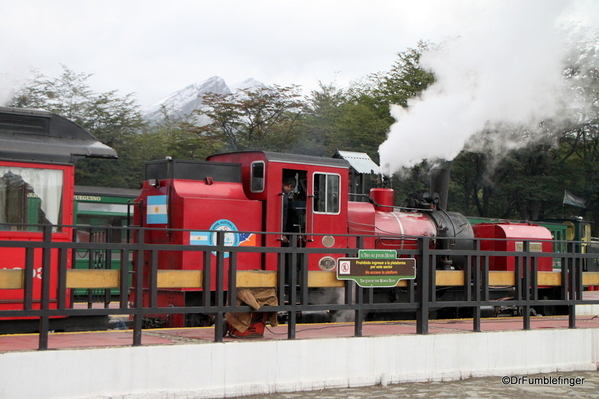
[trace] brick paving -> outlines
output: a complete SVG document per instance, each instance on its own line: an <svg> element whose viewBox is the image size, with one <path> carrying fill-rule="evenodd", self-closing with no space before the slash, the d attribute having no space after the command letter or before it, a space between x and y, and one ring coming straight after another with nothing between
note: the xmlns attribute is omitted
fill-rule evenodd
<svg viewBox="0 0 599 399"><path fill-rule="evenodd" d="M110 330L101 332L50 333L48 339L48 349L89 348L128 346L133 344L133 330ZM142 331L142 345L201 344L214 342L215 332L213 327L197 327L195 328L163 329L150 329ZM298 324L296 330L296 339L354 337L354 323L327 323L325 324ZM391 322L364 322L361 336L368 337L409 334L416 334L416 321L393 321ZM0 352L36 350L39 345L39 334L15 334L13 335L0 335ZM456 319L454 320L430 320L429 325L429 334L473 333L473 323L471 319ZM481 331L523 330L523 321L521 317L483 319L481 323ZM568 328L568 316L553 316L549 317L531 317L531 329ZM267 326L263 337L256 339L271 340L287 340L288 325L280 325L276 327ZM590 315L576 316L576 327L581 329L588 328L599 328L599 317ZM224 342L240 340L237 338L225 337Z"/></svg>
<svg viewBox="0 0 599 399"><path fill-rule="evenodd" d="M495 377L473 378L456 381L410 383L379 385L365 387L330 389L303 392L279 393L238 397L245 399L297 399L301 398L326 399L382 399L395 398L484 399L525 399L599 398L599 371L577 371L575 372L556 372L532 375L499 376Z"/></svg>

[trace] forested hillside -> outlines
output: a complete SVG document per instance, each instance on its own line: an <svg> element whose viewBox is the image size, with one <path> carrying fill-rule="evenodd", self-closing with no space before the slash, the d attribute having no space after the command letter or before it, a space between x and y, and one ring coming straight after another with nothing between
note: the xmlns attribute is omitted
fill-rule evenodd
<svg viewBox="0 0 599 399"><path fill-rule="evenodd" d="M420 42L417 47L398 52L396 61L387 71L375 72L354 82L347 87L340 87L334 82L321 82L318 89L306 94L296 85L249 88L228 94L208 94L203 99L204 108L197 112L213 122L199 126L191 122L201 115L168 115L156 122L145 122L133 94L119 96L117 91L96 94L87 85L89 74L76 72L64 67L60 77L48 77L38 74L22 88L7 105L50 110L71 119L88 129L100 140L118 151L119 161L84 160L78 164L77 184L133 188L138 187L143 177L143 162L168 156L186 159L202 159L215 152L251 149L330 156L338 149L365 152L379 162L378 148L385 140L394 120L389 112L391 103L409 108L409 99L417 97L436 80L434 74L422 68L420 60L422 54L436 45ZM563 71L564 82L577 100L567 105L572 112L567 117L542 121L538 129L543 132L543 137L531 141L526 128L513 128L509 133L513 139L523 139L524 144L516 149L505 148L500 154L490 148L497 137L493 127L478 133L452 162L450 194L450 209L467 215L528 220L579 215L599 223L599 70L598 38L574 44ZM437 160L427 159L416 166L395 172L393 180L397 204L410 194L427 190L428 170ZM586 200L584 208L563 203L565 189ZM423 140L418 131L413 131L413 140ZM402 145L411 146L410 140Z"/></svg>

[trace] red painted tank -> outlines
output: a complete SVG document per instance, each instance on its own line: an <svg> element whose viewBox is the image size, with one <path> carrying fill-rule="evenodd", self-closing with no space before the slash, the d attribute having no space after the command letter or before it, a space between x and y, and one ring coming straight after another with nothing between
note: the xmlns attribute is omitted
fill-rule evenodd
<svg viewBox="0 0 599 399"><path fill-rule="evenodd" d="M375 204L375 210L383 212L392 212L394 203L394 190L386 188L374 188L370 190L370 197L374 200Z"/></svg>
<svg viewBox="0 0 599 399"><path fill-rule="evenodd" d="M241 182L239 165L216 165L203 162L171 161L162 162L154 164L156 171L147 171L147 175L174 177L160 180L147 178L136 202L141 204L139 211L135 213L136 224L157 229L145 231L144 242L148 243L182 245L191 247L217 245L217 231L224 231L224 246L251 246L260 245L262 237L256 233L262 230L262 205L260 201L249 200L244 193ZM205 270L208 266L211 271L211 290L216 289L216 252L211 252L209 265L204 265L204 251L160 251L158 257L158 269L177 270ZM192 306L199 301L201 290L194 288L161 289L158 294L158 307L179 306ZM236 258L237 270L261 269L260 253L242 252ZM228 285L229 253L224 252L224 265L223 286L226 291ZM185 325L182 315L172 315L165 326L170 327ZM144 303L149 301L148 292L144 292ZM149 253L145 261L147 265L151 260ZM144 279L148 280L148 273L144 270ZM130 297L135 298L134 291ZM165 175L172 172L171 176Z"/></svg>
<svg viewBox="0 0 599 399"><path fill-rule="evenodd" d="M502 251L521 252L525 241L529 242L529 247L531 252L553 252L552 243L552 237L550 232L547 228L529 223L484 223L473 225L474 234L476 238L481 238L481 250L492 251ZM489 266L490 270L503 271L511 271L515 270L515 256L493 256L489 258L490 263ZM551 272L553 262L551 257L539 257L537 261L538 271L546 271Z"/></svg>
<svg viewBox="0 0 599 399"><path fill-rule="evenodd" d="M232 232L225 234L225 246L240 246L257 245L259 237L255 234L235 234L234 231L259 231L261 227L261 202L247 200L239 183L215 182L209 185L202 181L173 180L165 183L161 190L145 185L141 197L137 200L145 204L140 215L144 226L161 228L184 229L169 234L164 230L147 231L145 242L151 243L166 243L180 245L216 245L216 233L210 233L209 230L218 230ZM203 260L200 252L162 251L163 258L160 262L159 268L185 270L203 268ZM260 268L259 254L242 253L238 260L239 270ZM160 206L153 203L161 199L167 206L164 214L160 216Z"/></svg>

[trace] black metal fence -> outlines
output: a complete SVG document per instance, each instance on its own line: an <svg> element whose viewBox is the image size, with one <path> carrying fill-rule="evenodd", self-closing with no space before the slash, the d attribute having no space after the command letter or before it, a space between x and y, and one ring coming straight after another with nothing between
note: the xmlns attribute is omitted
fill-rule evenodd
<svg viewBox="0 0 599 399"><path fill-rule="evenodd" d="M276 254L277 266L273 284L263 283L276 289L279 305L261 309L286 316L288 339L295 339L299 313L306 312L344 312L353 314L354 336L361 336L364 322L368 315L403 313L416 319L417 334L428 334L430 317L442 310L467 312L472 319L472 330L481 332L481 318L485 310L504 308L517 309L523 320L523 330L531 329L531 315L538 309L562 309L569 317L569 328L576 328L575 306L582 304L599 304L599 300L582 299L585 286L599 286L599 273L587 270L587 265L596 264L599 254L575 252L580 243L568 243L570 251L566 253L530 251L530 242L522 239L522 251L480 251L480 241L473 240L471 250L432 249L444 245L433 245L434 237L396 237L416 244L412 250L396 249L398 257L416 258L416 280L406 280L394 288L361 288L353 280L337 281L334 272L308 271L308 254L337 254L344 257L356 257L369 237L353 235L349 241L357 243L354 248L308 248L301 246L299 239L290 239L291 246L271 247L225 246L225 235L232 232L216 231L217 241L215 246L198 245L144 244L148 229L132 227L130 237L137 237L136 243L104 243L52 242L52 226L45 226L42 241L1 241L0 248L4 253L12 249L25 252L23 265L1 265L0 273L0 323L26 318L30 321L34 318L39 336L39 349L47 349L52 319L59 318L130 316L133 333L133 345L141 345L144 318L158 314L202 314L214 316L214 341L221 342L225 333L223 320L226 312L256 312L249 306L235 306L238 283L237 259L240 253ZM200 253L205 263L213 266L201 271L200 280L182 284L186 288L209 292L211 281L216 280L216 288L211 295L203 295L200 302L192 306L158 307L158 294L161 288L161 273L168 271L158 262L161 251L195 251ZM104 251L109 262L116 251L120 254L120 270L106 270L101 275L78 271L77 279L70 265L74 263L77 251ZM71 306L73 288L82 288L86 286L106 290L106 299L102 308L78 308ZM317 303L311 300L311 292L339 289L343 293L341 302ZM513 257L514 271L491 271L490 264L491 257ZM459 256L466 260L460 270L438 270L439 260ZM560 259L561 270L550 272L538 272L539 259L547 257ZM3 300L2 291L20 292L18 300ZM41 282L34 282L34 268L41 270ZM318 272L324 278L318 283L311 283ZM132 267L131 259L146 259ZM385 236L386 243L394 237ZM176 273L189 271L167 270ZM119 293L114 295L115 286Z"/></svg>

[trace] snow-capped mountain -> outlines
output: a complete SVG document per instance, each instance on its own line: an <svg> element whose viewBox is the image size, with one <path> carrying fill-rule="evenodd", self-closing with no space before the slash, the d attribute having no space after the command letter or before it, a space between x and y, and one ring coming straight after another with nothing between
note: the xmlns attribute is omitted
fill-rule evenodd
<svg viewBox="0 0 599 399"><path fill-rule="evenodd" d="M241 82L228 86L223 79L217 76L214 76L202 82L195 83L173 93L166 98L148 107L144 112L144 118L151 121L156 121L162 118L165 111L168 115L175 116L185 116L191 114L192 111L203 108L203 97L206 93L229 94L239 90L256 87L265 87L267 86L251 77Z"/></svg>
<svg viewBox="0 0 599 399"><path fill-rule="evenodd" d="M241 90L251 88L266 88L267 86L261 82L252 78L249 78L245 80L237 83L230 86L231 91Z"/></svg>

